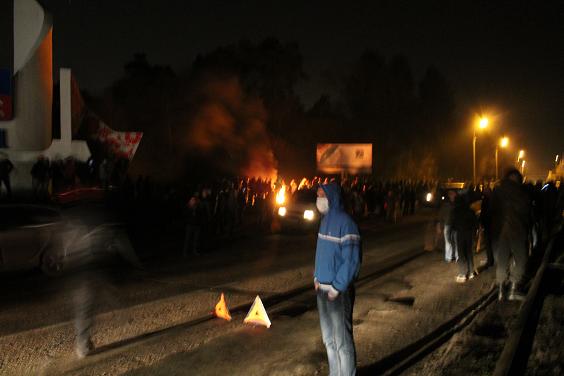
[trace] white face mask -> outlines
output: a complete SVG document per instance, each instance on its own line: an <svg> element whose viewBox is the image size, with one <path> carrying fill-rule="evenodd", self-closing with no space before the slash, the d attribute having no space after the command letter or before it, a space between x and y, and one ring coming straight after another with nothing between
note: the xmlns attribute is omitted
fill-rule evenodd
<svg viewBox="0 0 564 376"><path fill-rule="evenodd" d="M325 214L329 211L329 203L327 198L325 197L318 197L316 201L316 206L320 213Z"/></svg>

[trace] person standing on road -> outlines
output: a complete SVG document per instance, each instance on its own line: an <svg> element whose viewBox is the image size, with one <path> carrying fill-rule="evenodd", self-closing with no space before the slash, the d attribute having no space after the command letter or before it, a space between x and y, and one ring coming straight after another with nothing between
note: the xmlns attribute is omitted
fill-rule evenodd
<svg viewBox="0 0 564 376"><path fill-rule="evenodd" d="M14 168L12 162L6 157L0 154L0 194L1 192L1 187L3 183L5 187L7 192L7 198L10 199L12 195L10 179L10 174Z"/></svg>
<svg viewBox="0 0 564 376"><path fill-rule="evenodd" d="M454 231L452 228L452 215L455 205L455 200L458 194L453 190L449 190L447 194L447 199L443 202L439 211L439 220L443 229L445 244L445 261L448 263L457 261L459 257L456 242L456 236Z"/></svg>
<svg viewBox="0 0 564 376"><path fill-rule="evenodd" d="M348 376L356 374L356 355L353 334L353 326L352 321L355 296L354 281L358 275L361 263L361 239L357 225L345 211L342 203L340 186L335 183L329 183L318 188L316 206L323 217L320 224L316 250L314 280L323 342L326 348L329 363L330 375Z"/></svg>
<svg viewBox="0 0 564 376"><path fill-rule="evenodd" d="M469 205L470 197L467 195L462 196L460 195L456 197L455 206L452 212L452 219L451 223L452 229L456 235L456 241L459 258L459 273L456 279L456 283L463 283L470 279L473 279L476 275L474 270L473 253L473 244L474 236L478 227L478 221L474 212Z"/></svg>
<svg viewBox="0 0 564 376"><path fill-rule="evenodd" d="M185 220L186 222L185 237L183 249L183 257L187 257L189 252L195 255L200 255L200 244L202 228L205 223L205 215L196 191L189 199L185 208Z"/></svg>
<svg viewBox="0 0 564 376"><path fill-rule="evenodd" d="M50 174L50 164L49 159L42 155L40 155L37 160L32 167L31 171L32 181L32 185L33 191L35 198L40 199L44 199L48 197L48 189Z"/></svg>
<svg viewBox="0 0 564 376"><path fill-rule="evenodd" d="M482 201L479 221L483 229L483 238L482 238L485 243L487 258L485 263L485 267L490 267L494 265L494 259L492 243L491 224L491 198L492 192L488 185L486 186L483 192L482 197Z"/></svg>
<svg viewBox="0 0 564 376"><path fill-rule="evenodd" d="M499 300L505 300L505 283L508 278L510 282L510 289L507 298L511 300L523 300L525 296L523 288L523 279L526 269L528 258L528 242L531 214L531 202L523 186L523 177L517 169L510 169L500 183L494 190L491 203L492 223L492 240L497 264L496 275L499 290L498 295ZM510 268L512 258L514 262L514 267Z"/></svg>

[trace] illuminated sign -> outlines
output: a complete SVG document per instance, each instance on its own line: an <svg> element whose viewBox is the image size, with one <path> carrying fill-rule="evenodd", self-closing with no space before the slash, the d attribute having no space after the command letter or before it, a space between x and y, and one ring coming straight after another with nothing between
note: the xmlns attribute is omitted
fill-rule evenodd
<svg viewBox="0 0 564 376"><path fill-rule="evenodd" d="M353 173L372 173L372 144L317 144L317 169L321 172L331 174L344 172Z"/></svg>

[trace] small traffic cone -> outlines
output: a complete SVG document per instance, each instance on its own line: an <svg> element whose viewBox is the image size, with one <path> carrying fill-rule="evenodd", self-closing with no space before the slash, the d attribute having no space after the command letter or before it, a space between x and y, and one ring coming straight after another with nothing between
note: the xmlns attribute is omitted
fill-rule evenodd
<svg viewBox="0 0 564 376"><path fill-rule="evenodd" d="M257 295L253 304L244 320L244 323L249 323L257 325L262 325L268 328L271 326L271 323L265 309L263 304L259 296Z"/></svg>
<svg viewBox="0 0 564 376"><path fill-rule="evenodd" d="M219 302L216 304L215 308L215 312L214 312L217 317L220 318L224 319L228 321L231 321L232 317L231 319L230 313L225 300L224 295L222 292L221 295Z"/></svg>

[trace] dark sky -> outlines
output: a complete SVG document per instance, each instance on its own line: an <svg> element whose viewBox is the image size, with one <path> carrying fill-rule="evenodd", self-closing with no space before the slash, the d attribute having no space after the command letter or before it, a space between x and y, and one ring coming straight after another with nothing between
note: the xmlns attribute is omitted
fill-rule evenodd
<svg viewBox="0 0 564 376"><path fill-rule="evenodd" d="M204 1L196 2L176 0L44 0L45 4L54 16L55 67L64 66L72 68L82 87L97 93L121 75L124 63L136 52L146 52L150 62L169 65L179 72L187 68L198 53L205 53L221 45L234 43L242 39L258 41L273 35L283 41L298 41L309 79L298 88L305 104L311 104L321 93L331 91L331 86L320 72L344 69L369 47L388 57L400 52L409 58L416 76L420 77L427 66L435 65L446 75L455 90L460 121L468 121L469 130L472 115L483 110L496 116L491 132L505 133L511 136L513 148L526 148L530 165L544 174L556 154L564 150L564 2L552 1L521 2L517 1L338 1Z"/></svg>

